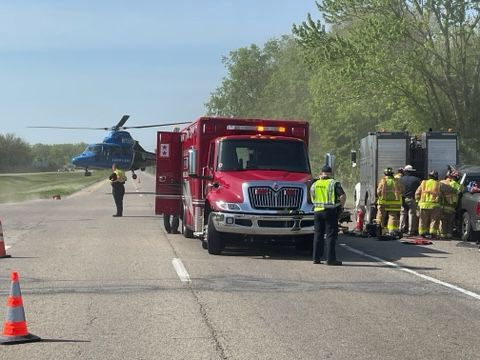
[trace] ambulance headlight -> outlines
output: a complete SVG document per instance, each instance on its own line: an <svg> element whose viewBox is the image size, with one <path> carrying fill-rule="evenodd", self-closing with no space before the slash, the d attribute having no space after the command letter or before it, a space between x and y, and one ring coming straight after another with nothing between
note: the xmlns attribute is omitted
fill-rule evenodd
<svg viewBox="0 0 480 360"><path fill-rule="evenodd" d="M240 205L236 203L229 203L222 201L217 201L216 204L219 209L227 211L240 211L241 209Z"/></svg>

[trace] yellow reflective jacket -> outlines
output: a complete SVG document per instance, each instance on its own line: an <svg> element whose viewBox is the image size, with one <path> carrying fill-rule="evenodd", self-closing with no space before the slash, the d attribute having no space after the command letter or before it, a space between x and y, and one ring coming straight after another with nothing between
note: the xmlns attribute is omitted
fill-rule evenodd
<svg viewBox="0 0 480 360"><path fill-rule="evenodd" d="M437 208L441 206L441 198L443 194L441 191L441 185L439 181L432 179L423 180L421 184L417 190L416 189L415 197L418 203L420 209L430 209Z"/></svg>
<svg viewBox="0 0 480 360"><path fill-rule="evenodd" d="M117 175L117 179L114 181L111 182L116 182L125 183L125 182L127 179L124 173L121 169L118 168L114 170L114 173Z"/></svg>
<svg viewBox="0 0 480 360"><path fill-rule="evenodd" d="M377 188L377 205L383 205L387 211L400 211L401 205L401 198L402 188L397 179L391 176L384 176L380 181Z"/></svg>
<svg viewBox="0 0 480 360"><path fill-rule="evenodd" d="M319 179L313 183L310 192L312 201L314 205L314 211L322 211L328 208L333 208L339 205L335 203L335 185L337 181L333 179Z"/></svg>
<svg viewBox="0 0 480 360"><path fill-rule="evenodd" d="M459 183L452 179L447 179L440 181L445 187L443 187L447 190L443 196L443 202L442 200L443 206L445 211L451 213L455 212L455 209L458 202L458 194L462 191L462 187Z"/></svg>

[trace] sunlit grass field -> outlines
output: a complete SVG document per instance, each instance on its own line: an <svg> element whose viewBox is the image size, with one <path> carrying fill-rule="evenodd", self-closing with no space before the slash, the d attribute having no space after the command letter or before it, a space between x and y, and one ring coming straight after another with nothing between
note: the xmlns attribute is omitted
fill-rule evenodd
<svg viewBox="0 0 480 360"><path fill-rule="evenodd" d="M17 174L0 174L0 203L13 202L17 202L34 199L51 198L55 195L66 196L97 182L107 178L112 171L104 170L93 171L91 176L85 177L83 171L70 172Z"/></svg>

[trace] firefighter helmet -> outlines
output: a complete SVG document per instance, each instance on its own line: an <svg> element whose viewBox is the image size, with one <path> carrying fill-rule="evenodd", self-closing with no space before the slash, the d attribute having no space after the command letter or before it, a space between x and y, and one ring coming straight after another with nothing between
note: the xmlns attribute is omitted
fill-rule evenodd
<svg viewBox="0 0 480 360"><path fill-rule="evenodd" d="M384 175L387 176L393 176L394 174L394 172L392 168L390 167L386 168L384 171Z"/></svg>
<svg viewBox="0 0 480 360"><path fill-rule="evenodd" d="M460 174L456 170L452 170L447 173L447 177L452 178L450 179L458 180L460 178Z"/></svg>
<svg viewBox="0 0 480 360"><path fill-rule="evenodd" d="M431 179L438 180L438 172L434 170L433 170L429 172L429 178Z"/></svg>

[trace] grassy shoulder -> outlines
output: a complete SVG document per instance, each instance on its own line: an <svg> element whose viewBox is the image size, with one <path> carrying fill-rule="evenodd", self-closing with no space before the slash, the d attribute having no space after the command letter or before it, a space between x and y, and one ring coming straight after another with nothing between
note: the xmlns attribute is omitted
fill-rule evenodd
<svg viewBox="0 0 480 360"><path fill-rule="evenodd" d="M0 176L0 203L17 202L35 199L50 198L56 195L66 196L97 182L107 178L111 171L105 170L92 171L92 176L85 177L83 172L69 172L47 173L13 174L5 174Z"/></svg>

